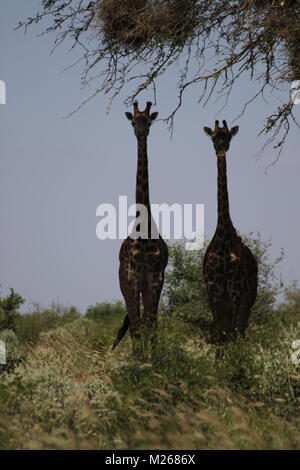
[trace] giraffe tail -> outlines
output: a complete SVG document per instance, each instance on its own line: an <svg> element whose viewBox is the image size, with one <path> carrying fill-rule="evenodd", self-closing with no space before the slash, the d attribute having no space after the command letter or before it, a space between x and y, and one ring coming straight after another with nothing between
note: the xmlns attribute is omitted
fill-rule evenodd
<svg viewBox="0 0 300 470"><path fill-rule="evenodd" d="M127 314L124 319L123 324L119 330L117 334L117 336L113 344L112 349L113 351L126 333L129 327L130 323L129 317Z"/></svg>

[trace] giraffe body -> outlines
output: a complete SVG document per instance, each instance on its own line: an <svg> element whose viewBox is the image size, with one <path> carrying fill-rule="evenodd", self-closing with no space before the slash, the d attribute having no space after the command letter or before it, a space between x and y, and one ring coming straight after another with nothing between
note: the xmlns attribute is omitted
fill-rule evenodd
<svg viewBox="0 0 300 470"><path fill-rule="evenodd" d="M214 319L214 339L219 342L234 338L239 331L243 336L247 327L252 307L256 299L257 287L257 262L250 250L242 241L236 233L227 233L224 240L224 233L217 230L205 253L203 264L203 274L207 289L208 296Z"/></svg>
<svg viewBox="0 0 300 470"><path fill-rule="evenodd" d="M214 341L219 342L226 341L235 337L237 333L244 334L247 327L252 307L255 301L257 292L257 262L254 256L238 235L230 218L227 185L226 162L226 152L229 148L230 139L239 131L237 126L229 131L225 120L223 129L219 127L217 120L214 132L208 128L204 128L205 132L212 138L217 155L218 167L218 221L215 233L206 251L203 262L203 274L206 285L209 301L213 313L214 325Z"/></svg>
<svg viewBox="0 0 300 470"><path fill-rule="evenodd" d="M134 228L139 231L142 221L147 228L144 235L133 238L131 234L123 242L120 249L119 259L120 263L119 274L120 287L125 301L127 312L123 325L119 331L112 348L117 346L129 327L134 352L140 352L142 347L141 340L141 334L144 327L151 328L154 332L157 324L157 311L164 280L164 273L168 260L168 247L154 226L154 222L151 215L151 208L149 198L147 143L147 138L152 121L157 118L157 113L149 114L151 103L147 103L146 111L142 112L138 110L137 102L134 106L134 114L126 113L127 118L132 121L138 144L138 162L136 186L136 204L142 204L147 210L147 214L142 219L138 219L139 210ZM143 307L143 315L141 315L141 303Z"/></svg>

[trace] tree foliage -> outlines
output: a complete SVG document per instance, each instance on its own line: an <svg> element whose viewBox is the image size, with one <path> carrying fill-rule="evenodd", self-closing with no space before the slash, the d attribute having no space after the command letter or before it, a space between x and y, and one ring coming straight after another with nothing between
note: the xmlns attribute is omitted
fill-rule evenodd
<svg viewBox="0 0 300 470"><path fill-rule="evenodd" d="M126 311L124 305L121 301L118 301L114 303L102 302L104 303L96 303L96 305L88 307L85 316L89 319L96 321L100 321L115 316L122 316L126 315Z"/></svg>
<svg viewBox="0 0 300 470"><path fill-rule="evenodd" d="M293 281L284 291L284 301L280 303L279 308L279 312L281 316L281 319L284 325L287 326L291 324L300 326L300 289L298 286L296 281Z"/></svg>
<svg viewBox="0 0 300 470"><path fill-rule="evenodd" d="M167 271L164 292L164 299L163 312L177 315L189 322L199 325L203 331L209 331L211 325L212 315L207 296L206 289L203 277L203 259L207 244L202 250L194 251L186 251L183 244L175 244L169 248L169 270ZM284 255L283 250L275 260L270 254L271 240L263 240L260 234L255 235L251 234L242 237L244 241L251 250L258 262L258 292L256 301L252 311L250 322L258 326L275 323L277 322L278 313L275 307L279 295L283 288L282 282L280 276L277 271L278 266L282 260Z"/></svg>
<svg viewBox="0 0 300 470"><path fill-rule="evenodd" d="M11 290L11 294L4 298L0 298L0 331L5 330L10 330L15 331L16 321L19 316L18 309L25 301L19 294L15 293L13 289L9 289Z"/></svg>
<svg viewBox="0 0 300 470"><path fill-rule="evenodd" d="M82 83L87 84L96 79L95 91L79 107L98 93L109 95L109 104L124 88L127 92L126 104L131 103L143 90L151 88L155 99L158 79L176 64L178 76L178 101L166 118L171 126L176 112L182 104L185 90L195 84L198 101L205 104L214 96L223 97L225 105L233 87L244 74L257 83L255 95L242 105L241 113L259 96L264 96L265 92L277 90L288 83L300 79L300 0L185 0L60 0L41 0L41 9L35 16L19 23L19 27L27 27L46 18L48 22L45 33L55 33L55 48L66 40L72 40L72 48L79 46L82 50L83 69ZM268 115L261 133L266 135L266 144L275 141L275 146L280 152L290 129L291 123L298 125L293 113L294 102L289 96L283 104Z"/></svg>

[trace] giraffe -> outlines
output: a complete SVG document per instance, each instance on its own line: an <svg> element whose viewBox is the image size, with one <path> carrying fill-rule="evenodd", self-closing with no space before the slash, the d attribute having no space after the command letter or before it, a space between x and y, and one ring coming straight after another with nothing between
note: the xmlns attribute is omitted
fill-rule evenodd
<svg viewBox="0 0 300 470"><path fill-rule="evenodd" d="M140 220L147 225L147 232L133 238L131 233L122 243L119 256L120 263L119 270L119 278L121 291L125 300L127 314L113 344L113 350L129 328L134 353L142 353L142 328L146 327L155 332L157 324L157 314L159 301L164 281L164 273L168 260L168 247L160 235L152 219L149 195L147 140L151 124L157 118L158 112L149 113L153 103L147 102L145 111L140 111L136 101L133 105L134 113L125 112L127 119L131 121L137 141L138 157L136 184L136 200L137 208L135 224L134 228L139 232L141 227ZM146 216L141 219L141 213L138 208L140 204L147 209ZM143 315L141 318L141 299L143 306ZM155 334L151 337L155 339Z"/></svg>
<svg viewBox="0 0 300 470"><path fill-rule="evenodd" d="M248 324L249 317L257 294L257 281L258 270L256 258L238 235L235 229L230 216L227 185L226 162L226 153L229 149L231 139L238 133L239 126L235 126L230 131L225 120L222 127L219 127L219 121L215 121L215 130L204 126L204 132L212 139L217 158L218 176L218 217L216 231L205 253L203 263L203 275L207 290L209 302L213 313L214 327L213 340L219 344L235 338L239 332L243 337Z"/></svg>

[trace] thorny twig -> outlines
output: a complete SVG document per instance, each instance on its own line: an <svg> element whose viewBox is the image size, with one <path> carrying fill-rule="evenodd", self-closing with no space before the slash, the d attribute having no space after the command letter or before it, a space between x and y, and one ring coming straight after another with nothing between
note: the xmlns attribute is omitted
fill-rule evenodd
<svg viewBox="0 0 300 470"><path fill-rule="evenodd" d="M41 10L35 16L19 23L18 28L24 27L26 33L29 26L47 19L48 25L42 34L55 33L54 49L65 41L71 40L71 50L78 46L82 51L81 59L84 64L82 83L89 84L96 80L97 86L90 96L68 115L73 114L99 93L108 94L108 110L115 97L125 90L129 91L123 103L129 105L142 91L151 88L155 100L158 79L176 64L178 68L178 100L174 107L164 119L172 132L175 116L182 104L185 90L191 86L197 86L198 102L205 106L215 94L225 99L224 107L234 86L242 76L248 73L250 79L260 83L258 90L243 106L239 116L244 114L248 106L266 91L276 90L278 85L300 79L300 29L300 0L189 0L183 3L176 0L140 0L142 13L134 26L128 26L128 31L119 30L117 35L108 34L100 14L105 5L112 5L113 0L41 0ZM292 112L293 102L289 101L265 118L265 124L259 135L264 134L267 139L260 153L272 142L278 152L273 164L278 160L289 132L291 121L299 126ZM136 6L138 0L128 0L122 3L128 10L131 1ZM170 27L162 28L168 19L168 11L172 11L170 18ZM93 70L99 70L96 75L90 76ZM180 9L184 3L184 14ZM213 64L206 68L208 62Z"/></svg>

